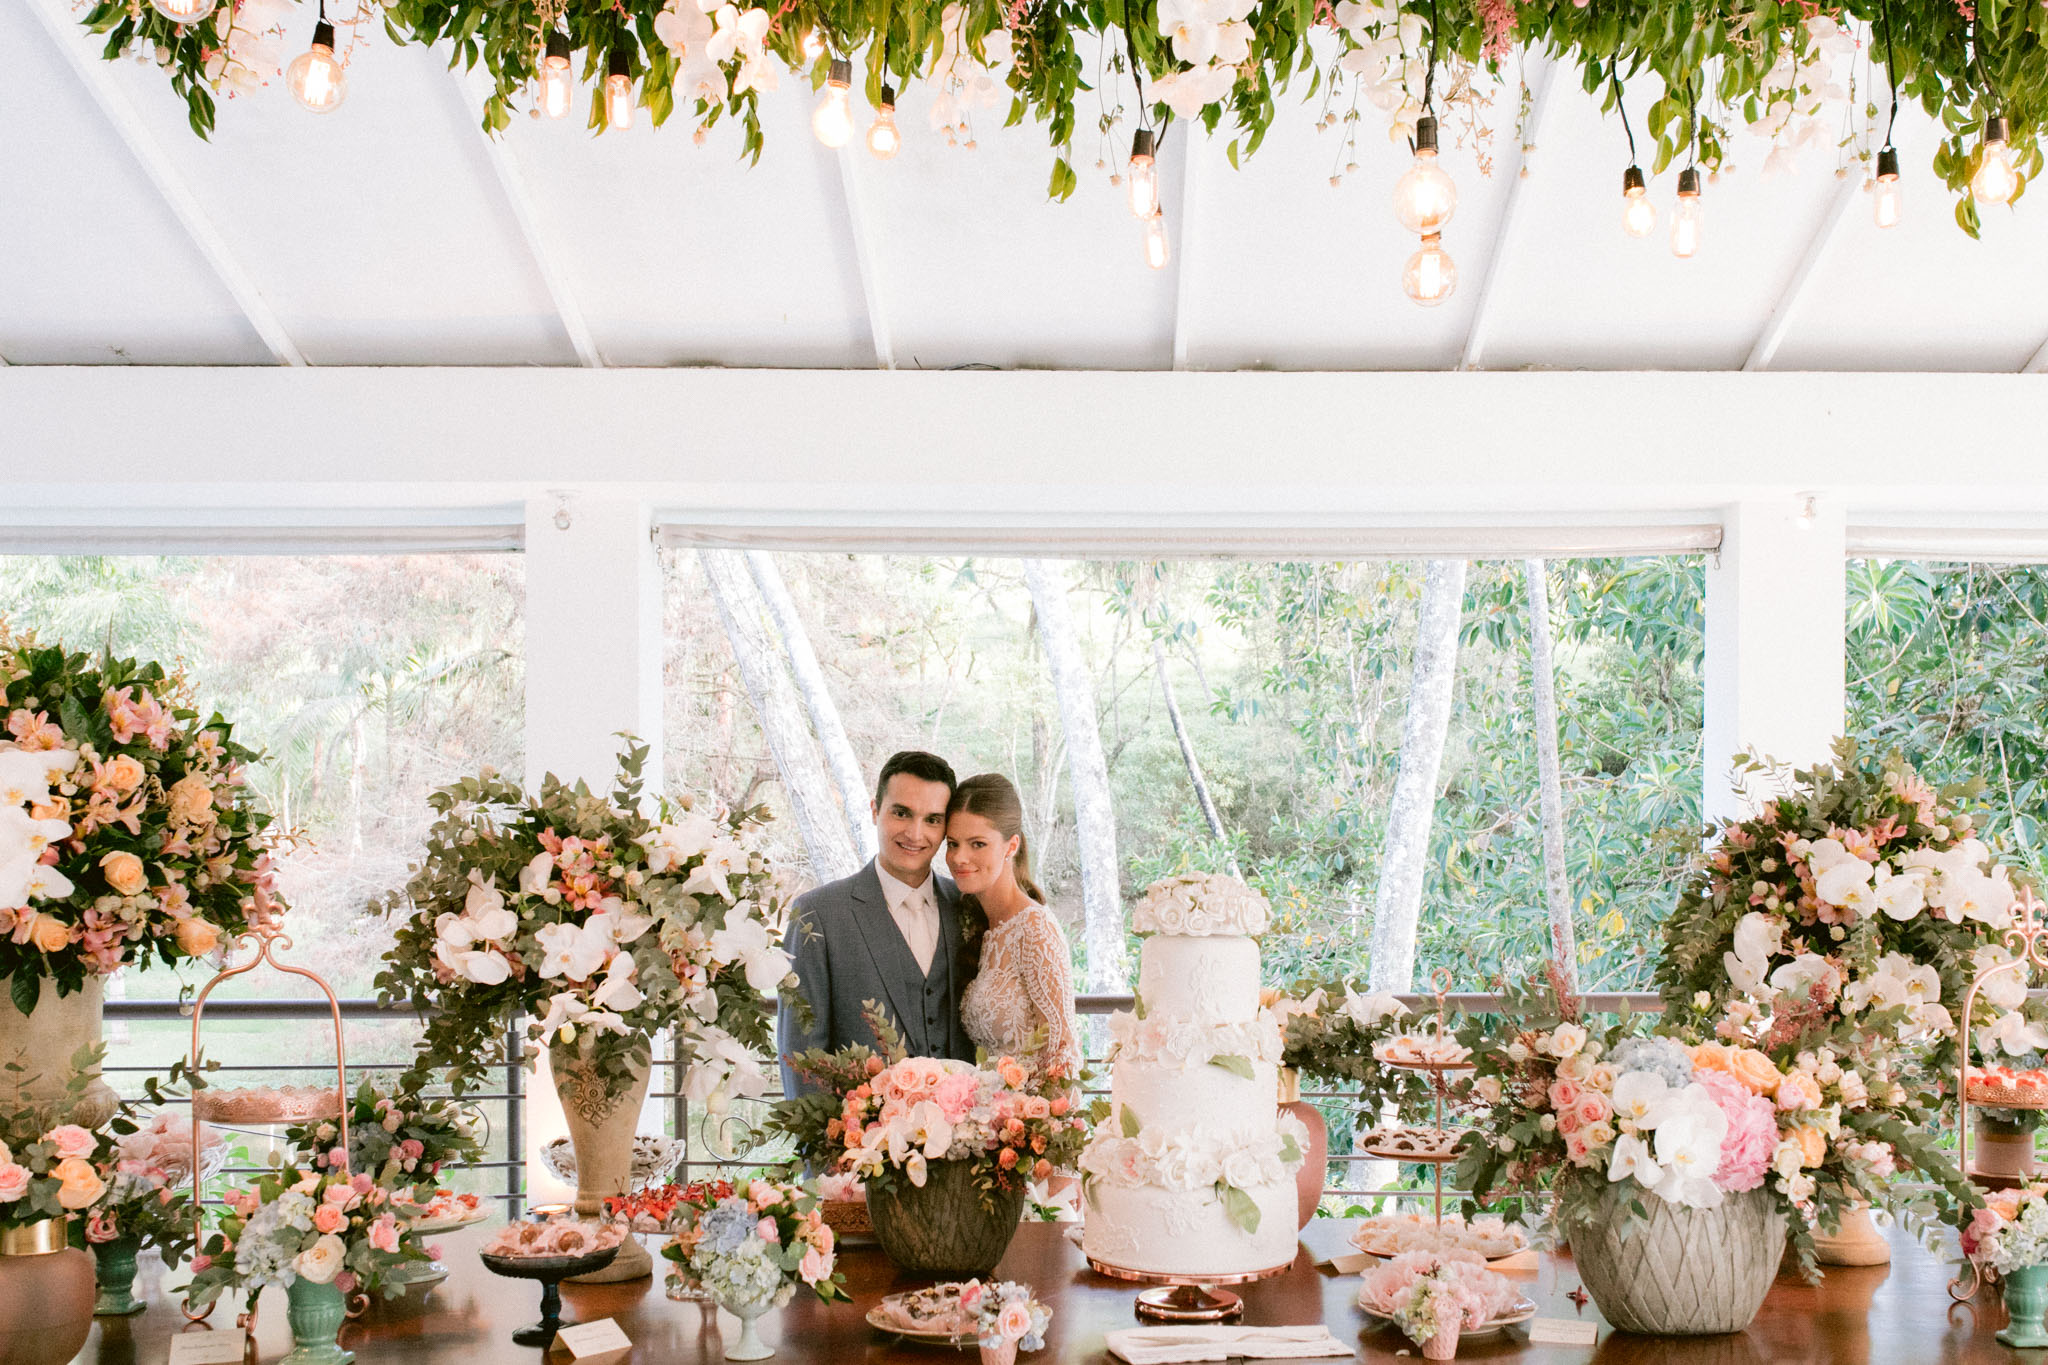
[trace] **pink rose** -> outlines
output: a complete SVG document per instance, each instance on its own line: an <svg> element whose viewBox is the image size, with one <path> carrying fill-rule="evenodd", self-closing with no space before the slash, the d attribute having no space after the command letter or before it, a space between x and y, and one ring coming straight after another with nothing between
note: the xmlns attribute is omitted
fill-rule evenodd
<svg viewBox="0 0 2048 1365"><path fill-rule="evenodd" d="M1578 1108L1574 1107L1561 1110L1556 1116L1557 1126L1557 1131L1564 1136L1569 1137L1580 1129L1581 1125L1579 1117Z"/></svg>
<svg viewBox="0 0 2048 1365"><path fill-rule="evenodd" d="M357 1201L357 1192L349 1185L329 1185L321 1196L326 1204L345 1208Z"/></svg>
<svg viewBox="0 0 2048 1365"><path fill-rule="evenodd" d="M1561 1114L1576 1107L1583 1096L1583 1092L1578 1083L1568 1078L1560 1078L1551 1085L1548 1092L1548 1097L1553 1108Z"/></svg>
<svg viewBox="0 0 2048 1365"><path fill-rule="evenodd" d="M29 1189L30 1173L25 1166L12 1162L0 1164L0 1202L14 1202L24 1197Z"/></svg>
<svg viewBox="0 0 2048 1365"><path fill-rule="evenodd" d="M756 1232L761 1240L772 1245L780 1243L780 1235L774 1217L762 1217L757 1225Z"/></svg>
<svg viewBox="0 0 2048 1365"><path fill-rule="evenodd" d="M394 1218L387 1213L371 1224L368 1231L368 1237L371 1245L381 1252L394 1253L398 1251L400 1243L399 1233Z"/></svg>
<svg viewBox="0 0 2048 1365"><path fill-rule="evenodd" d="M352 1295L358 1287L359 1282L357 1276L352 1272L344 1270L337 1273L333 1282L344 1296Z"/></svg>
<svg viewBox="0 0 2048 1365"><path fill-rule="evenodd" d="M1567 1139L1567 1153L1568 1159L1575 1163L1582 1162L1590 1152L1590 1147L1583 1134L1575 1131Z"/></svg>
<svg viewBox="0 0 2048 1365"><path fill-rule="evenodd" d="M213 1259L210 1255L195 1255L191 1260L190 1265L194 1274L202 1273L212 1265Z"/></svg>
<svg viewBox="0 0 2048 1365"><path fill-rule="evenodd" d="M782 1194L770 1182L763 1180L753 1180L748 1189L748 1198L751 1208L757 1212L779 1201Z"/></svg>
<svg viewBox="0 0 2048 1365"><path fill-rule="evenodd" d="M1581 1126L1602 1122L1607 1119L1612 1111L1608 1100L1596 1092L1585 1092L1574 1109Z"/></svg>
<svg viewBox="0 0 2048 1365"><path fill-rule="evenodd" d="M807 1284L816 1285L826 1280L831 1275L833 1266L833 1256L814 1247L806 1252L799 1264L798 1271L800 1278Z"/></svg>
<svg viewBox="0 0 2048 1365"><path fill-rule="evenodd" d="M397 1151L402 1160L418 1161L424 1154L424 1143L417 1139L406 1139L397 1144Z"/></svg>
<svg viewBox="0 0 2048 1365"><path fill-rule="evenodd" d="M92 1154L97 1144L94 1135L86 1129L74 1124L66 1124L51 1130L45 1137L45 1141L53 1145L60 1159L83 1158Z"/></svg>
<svg viewBox="0 0 2048 1365"><path fill-rule="evenodd" d="M340 1232L347 1223L347 1217L340 1207L331 1203L319 1206L312 1217L316 1230L323 1234Z"/></svg>

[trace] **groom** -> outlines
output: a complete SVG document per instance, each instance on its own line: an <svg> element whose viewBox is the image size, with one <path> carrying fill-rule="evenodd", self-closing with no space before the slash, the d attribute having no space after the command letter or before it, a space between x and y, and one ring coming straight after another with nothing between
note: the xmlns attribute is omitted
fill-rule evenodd
<svg viewBox="0 0 2048 1365"><path fill-rule="evenodd" d="M814 889L797 898L784 947L793 958L801 993L815 1014L810 1029L799 1028L794 1009L784 1004L777 1024L784 1094L793 1096L810 1087L789 1065L791 1055L816 1047L836 1050L855 1043L877 1043L862 1015L864 1001L881 1001L912 1055L972 1060L976 1052L960 1020L960 999L977 965L963 944L955 886L932 871L933 860L944 840L947 808L957 781L946 761L919 750L894 753L881 768L872 809L880 848L877 858L849 877Z"/></svg>

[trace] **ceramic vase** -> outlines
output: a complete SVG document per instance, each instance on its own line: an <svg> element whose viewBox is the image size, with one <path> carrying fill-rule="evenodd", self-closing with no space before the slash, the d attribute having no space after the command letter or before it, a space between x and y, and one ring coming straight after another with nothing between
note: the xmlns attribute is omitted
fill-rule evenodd
<svg viewBox="0 0 2048 1365"><path fill-rule="evenodd" d="M1974 1118L1975 1132L1972 1144L1973 1174L2003 1177L2015 1180L2031 1180L2037 1173L2033 1133L1989 1118L1979 1111Z"/></svg>
<svg viewBox="0 0 2048 1365"><path fill-rule="evenodd" d="M76 1356L91 1332L95 1294L94 1258L68 1244L69 1218L54 1218L0 1231L0 1360L10 1365L64 1365Z"/></svg>
<svg viewBox="0 0 2048 1365"><path fill-rule="evenodd" d="M1868 1204L1860 1201L1841 1214L1836 1233L1830 1234L1816 1228L1814 1236L1817 1263L1825 1265L1851 1267L1889 1264L1891 1257L1891 1246L1875 1225Z"/></svg>
<svg viewBox="0 0 2048 1365"><path fill-rule="evenodd" d="M12 995L13 977L0 978L0 1111L10 1111L28 1105L58 1104L65 1099L71 1059L80 1048L101 1041L104 978L89 973L80 990L60 996L54 979L41 979L36 1004L26 1016L16 1008ZM69 1120L87 1128L99 1128L113 1116L117 1097L95 1071L92 1081L70 1111ZM20 1071L7 1070L10 1065L19 1065Z"/></svg>
<svg viewBox="0 0 2048 1365"><path fill-rule="evenodd" d="M1785 1225L1764 1188L1729 1194L1713 1209L1693 1209L1665 1201L1630 1181L1601 1184L1595 1195L1593 1222L1571 1232L1571 1251L1583 1284L1610 1323L1623 1331L1676 1336L1740 1332L1754 1319L1776 1274L1784 1250ZM1649 1217L1630 1226L1630 1200L1641 1203Z"/></svg>
<svg viewBox="0 0 2048 1365"><path fill-rule="evenodd" d="M2033 1265L2019 1268L2006 1273L2003 1279L2003 1298L2009 1320L2007 1326L1996 1334L1997 1340L2010 1347L2021 1349L2048 1347L2048 1331L2044 1331L2044 1312L2048 1312L2048 1265Z"/></svg>
<svg viewBox="0 0 2048 1365"><path fill-rule="evenodd" d="M575 1207L579 1218L602 1218L605 1198L629 1193L634 1140L640 1115L649 1088L650 1072L646 1065L637 1066L624 1088L608 1089L570 1048L550 1049L550 1062L576 1158L577 1192ZM607 1283L651 1276L652 1260L637 1238L627 1237L616 1259L604 1269L572 1279L571 1283Z"/></svg>
<svg viewBox="0 0 2048 1365"><path fill-rule="evenodd" d="M1302 1163L1296 1170L1298 1230L1313 1220L1327 1182L1329 1162L1326 1118L1314 1104L1302 1100L1299 1071L1284 1067L1279 1074L1279 1111L1297 1117L1307 1129L1309 1138Z"/></svg>
<svg viewBox="0 0 2048 1365"><path fill-rule="evenodd" d="M1026 1193L1023 1181L1014 1179L1011 1190L996 1189L991 1196L993 1208L974 1181L972 1164L966 1160L929 1161L925 1185L919 1188L900 1176L889 1189L868 1188L868 1206L879 1248L901 1269L912 1274L961 1279L986 1277L1001 1260L1017 1230Z"/></svg>
<svg viewBox="0 0 2048 1365"><path fill-rule="evenodd" d="M984 1343L979 1346L981 1365L1015 1365L1018 1351L1018 1340L1008 1339L997 1346L991 1346Z"/></svg>
<svg viewBox="0 0 2048 1365"><path fill-rule="evenodd" d="M137 1272L137 1258L140 1248L139 1241L130 1237L94 1245L97 1292L94 1316L125 1316L142 1311L146 1305L134 1297L132 1291Z"/></svg>
<svg viewBox="0 0 2048 1365"><path fill-rule="evenodd" d="M347 1365L354 1360L354 1353L338 1347L337 1337L346 1317L346 1299L340 1288L332 1283L316 1284L300 1276L288 1287L287 1317L295 1343L294 1349L282 1358L278 1365Z"/></svg>
<svg viewBox="0 0 2048 1365"><path fill-rule="evenodd" d="M1433 1360L1450 1360L1456 1357L1462 1323L1453 1322L1442 1326L1422 1345L1423 1358Z"/></svg>
<svg viewBox="0 0 2048 1365"><path fill-rule="evenodd" d="M740 1319L741 1331L739 1339L725 1348L724 1355L728 1360L750 1361L769 1358L775 1351L758 1335L757 1322L774 1305L772 1297L743 1300L719 1299L719 1305Z"/></svg>

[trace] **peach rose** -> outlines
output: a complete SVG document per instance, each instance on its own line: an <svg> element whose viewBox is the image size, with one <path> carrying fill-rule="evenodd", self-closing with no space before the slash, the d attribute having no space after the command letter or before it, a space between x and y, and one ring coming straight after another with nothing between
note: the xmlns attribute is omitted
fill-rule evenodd
<svg viewBox="0 0 2048 1365"><path fill-rule="evenodd" d="M321 1233L338 1233L347 1225L347 1216L340 1207L330 1204L321 1204L313 1213L314 1228Z"/></svg>
<svg viewBox="0 0 2048 1365"><path fill-rule="evenodd" d="M1826 1137L1818 1127L1802 1124L1792 1129L1788 1136L1798 1142L1801 1152L1801 1165L1808 1168L1820 1166L1826 1157Z"/></svg>
<svg viewBox="0 0 2048 1365"><path fill-rule="evenodd" d="M136 896L147 888L146 870L140 857L125 851L115 851L107 854L101 859L100 865L108 883L115 892L123 896Z"/></svg>
<svg viewBox="0 0 2048 1365"><path fill-rule="evenodd" d="M1806 1072L1794 1071L1782 1078L1776 1092L1777 1106L1782 1111L1812 1110L1821 1107L1822 1095L1818 1082Z"/></svg>
<svg viewBox="0 0 2048 1365"><path fill-rule="evenodd" d="M1733 1050L1724 1044L1710 1041L1696 1045L1691 1051L1691 1059L1696 1069L1702 1069L1726 1072L1731 1070Z"/></svg>
<svg viewBox="0 0 2048 1365"><path fill-rule="evenodd" d="M1766 1054L1754 1048L1741 1048L1733 1051L1730 1057L1728 1070L1736 1079L1753 1092L1764 1095L1771 1095L1777 1090L1782 1078L1776 1066Z"/></svg>
<svg viewBox="0 0 2048 1365"><path fill-rule="evenodd" d="M106 766L107 781L116 792L127 793L139 787L147 774L138 760L126 755L119 755Z"/></svg>
<svg viewBox="0 0 2048 1365"><path fill-rule="evenodd" d="M73 1211L85 1209L99 1200L105 1192L106 1186L89 1161L80 1158L69 1158L58 1163L50 1173L61 1182L57 1200L63 1208Z"/></svg>
<svg viewBox="0 0 2048 1365"><path fill-rule="evenodd" d="M167 794L172 819L190 825L203 825L211 822L214 802L214 792L205 779L197 774L191 774L172 786Z"/></svg>
<svg viewBox="0 0 2048 1365"><path fill-rule="evenodd" d="M191 956L200 956L212 951L217 946L220 935L219 929L208 921L195 917L189 917L176 921L175 938L180 949Z"/></svg>
<svg viewBox="0 0 2048 1365"><path fill-rule="evenodd" d="M28 939L37 948L46 953L58 952L67 947L72 939L72 928L50 915L37 912L30 912L34 917L30 923Z"/></svg>

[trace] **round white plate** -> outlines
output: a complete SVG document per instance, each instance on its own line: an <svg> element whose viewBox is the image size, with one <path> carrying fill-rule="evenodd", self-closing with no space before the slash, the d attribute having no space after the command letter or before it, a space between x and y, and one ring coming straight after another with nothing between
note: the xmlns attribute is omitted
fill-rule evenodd
<svg viewBox="0 0 2048 1365"><path fill-rule="evenodd" d="M1527 1321L1535 1316L1538 1305L1524 1296L1508 1312L1476 1328L1466 1329L1459 1334L1461 1341L1495 1334L1511 1326ZM1361 1304L1360 1311L1376 1324L1399 1328L1393 1319Z"/></svg>
<svg viewBox="0 0 2048 1365"><path fill-rule="evenodd" d="M461 1216L417 1222L410 1227L410 1231L421 1234L432 1234L452 1231L485 1221L491 1217L490 1210L480 1207Z"/></svg>

